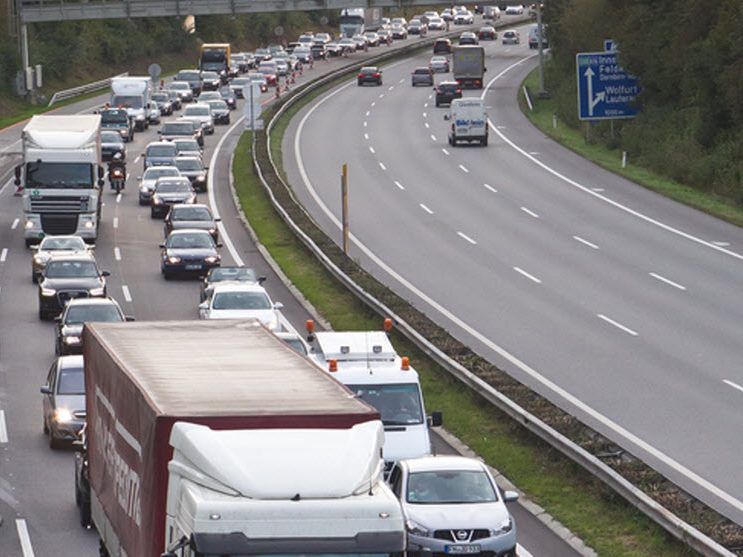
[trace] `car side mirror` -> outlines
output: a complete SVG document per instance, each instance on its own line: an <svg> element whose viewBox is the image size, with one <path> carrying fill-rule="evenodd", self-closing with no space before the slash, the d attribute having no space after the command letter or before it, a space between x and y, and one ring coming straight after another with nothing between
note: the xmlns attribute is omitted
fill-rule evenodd
<svg viewBox="0 0 743 557"><path fill-rule="evenodd" d="M198 307L199 309L200 310L207 310L209 306L209 303L205 301L205 302L200 303Z"/></svg>
<svg viewBox="0 0 743 557"><path fill-rule="evenodd" d="M164 243L160 243L162 244L159 244L159 248L164 249L166 248L166 245Z"/></svg>
<svg viewBox="0 0 743 557"><path fill-rule="evenodd" d="M99 179L97 180L97 184L99 187L103 187L105 183L103 179Z"/></svg>
<svg viewBox="0 0 743 557"><path fill-rule="evenodd" d="M142 180L142 176L137 176L137 180L140 181Z"/></svg>
<svg viewBox="0 0 743 557"><path fill-rule="evenodd" d="M130 315L126 315L125 317L125 321L128 322L132 322L136 321L135 317Z"/></svg>
<svg viewBox="0 0 743 557"><path fill-rule="evenodd" d="M284 306L283 303L279 302L277 302L273 304L274 309L279 310L283 309Z"/></svg>
<svg viewBox="0 0 743 557"><path fill-rule="evenodd" d="M439 427L443 425L443 414L439 411L433 411L428 419L428 425L431 427Z"/></svg>
<svg viewBox="0 0 743 557"><path fill-rule="evenodd" d="M221 243L217 243L216 246L218 248L222 248L223 246L223 244Z"/></svg>
<svg viewBox="0 0 743 557"><path fill-rule="evenodd" d="M222 219L218 217L213 219L215 223L216 222L221 222Z"/></svg>
<svg viewBox="0 0 743 557"><path fill-rule="evenodd" d="M45 385L40 388L41 395L42 394L46 394L50 395L53 394L52 391L51 387L49 385Z"/></svg>
<svg viewBox="0 0 743 557"><path fill-rule="evenodd" d="M267 277L263 276L259 276L257 280L258 284L261 285L267 280Z"/></svg>
<svg viewBox="0 0 743 557"><path fill-rule="evenodd" d="M162 130L160 129L158 129L157 132L158 134L162 134Z"/></svg>
<svg viewBox="0 0 743 557"><path fill-rule="evenodd" d="M78 439L71 442L72 449L73 451L79 453L83 453L85 450L85 445L83 441Z"/></svg>
<svg viewBox="0 0 743 557"><path fill-rule="evenodd" d="M449 121L451 118L452 117L448 114L445 114L443 117L443 118L445 121Z"/></svg>
<svg viewBox="0 0 743 557"><path fill-rule="evenodd" d="M518 500L519 496L517 492L508 490L510 491L507 491L503 492L503 501L506 503L516 502Z"/></svg>
<svg viewBox="0 0 743 557"><path fill-rule="evenodd" d="M108 277L112 274L108 271L105 271L105 270L101 272L101 276L104 277Z"/></svg>

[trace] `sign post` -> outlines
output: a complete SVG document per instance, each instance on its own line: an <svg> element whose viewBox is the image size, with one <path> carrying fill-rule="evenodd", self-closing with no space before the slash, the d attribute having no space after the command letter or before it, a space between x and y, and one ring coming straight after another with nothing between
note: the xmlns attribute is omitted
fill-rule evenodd
<svg viewBox="0 0 743 557"><path fill-rule="evenodd" d="M349 227L348 191L348 182L347 165L345 162L342 166L341 181L342 211L342 245L344 254L348 255Z"/></svg>
<svg viewBox="0 0 743 557"><path fill-rule="evenodd" d="M634 118L639 110L635 103L636 98L641 90L638 78L627 73L618 63L618 54L615 50L610 52L593 52L576 54L576 66L578 98L578 115L580 120L604 120ZM609 47L615 47L613 43Z"/></svg>
<svg viewBox="0 0 743 557"><path fill-rule="evenodd" d="M263 128L263 121L260 117L262 110L262 106L260 102L260 84L256 83L251 83L247 96L244 92L244 95L247 101L244 105L245 128L250 130L253 132Z"/></svg>

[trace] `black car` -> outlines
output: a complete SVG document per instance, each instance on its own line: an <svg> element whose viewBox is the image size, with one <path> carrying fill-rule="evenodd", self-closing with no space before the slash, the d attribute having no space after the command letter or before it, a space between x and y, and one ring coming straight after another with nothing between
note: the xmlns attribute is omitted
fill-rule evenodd
<svg viewBox="0 0 743 557"><path fill-rule="evenodd" d="M40 280L38 288L39 310L39 318L43 320L60 314L69 300L77 298L102 297L106 296L106 283L105 278L111 274L106 271L100 271L94 258L89 254L78 254L74 255L56 257L48 262Z"/></svg>
<svg viewBox="0 0 743 557"><path fill-rule="evenodd" d="M201 126L190 120L178 120L163 123L158 132L162 140L172 140L176 138L190 137L196 140L201 148L204 146L203 131Z"/></svg>
<svg viewBox="0 0 743 557"><path fill-rule="evenodd" d="M371 83L380 86L382 85L382 71L377 67L371 66L369 67L362 67L357 76L357 84L360 86L366 83Z"/></svg>
<svg viewBox="0 0 743 557"><path fill-rule="evenodd" d="M161 115L172 115L174 110L173 104L168 94L164 92L160 91L152 94L151 97L152 101L156 102L159 109L160 109Z"/></svg>
<svg viewBox="0 0 743 557"><path fill-rule="evenodd" d="M164 221L164 232L166 239L173 230L188 229L194 229L207 230L215 241L218 242L218 230L217 223L220 219L214 217L209 206L202 204L194 204L190 205L174 205L169 212Z"/></svg>
<svg viewBox="0 0 743 557"><path fill-rule="evenodd" d="M450 104L453 99L462 98L462 90L460 84L454 81L445 81L439 83L435 90L435 104L437 108L443 104Z"/></svg>
<svg viewBox="0 0 743 557"><path fill-rule="evenodd" d="M230 110L235 110L237 106L237 100L236 91L229 86L224 86L220 88L219 92L223 100L227 105Z"/></svg>
<svg viewBox="0 0 743 557"><path fill-rule="evenodd" d="M258 277L252 268L244 267L231 266L229 267L216 267L211 269L205 276L201 283L200 301L202 302L206 300L215 285L224 282L245 282L262 284L266 279L266 277Z"/></svg>
<svg viewBox="0 0 743 557"><path fill-rule="evenodd" d="M222 80L220 76L217 72L211 71L201 71L202 89L204 91L218 91L222 84Z"/></svg>
<svg viewBox="0 0 743 557"><path fill-rule="evenodd" d="M118 131L106 130L101 131L101 157L103 161L108 161L112 160L115 154L119 153L121 156L121 160L125 160L126 156L126 149L124 141L122 137Z"/></svg>
<svg viewBox="0 0 743 557"><path fill-rule="evenodd" d="M320 42L316 42L310 47L310 51L314 60L318 60L321 59L325 60L327 57L327 52L326 45Z"/></svg>
<svg viewBox="0 0 743 557"><path fill-rule="evenodd" d="M126 109L113 108L100 111L101 121L101 130L110 130L118 132L123 140L127 142L133 140L134 130L134 121L128 114Z"/></svg>
<svg viewBox="0 0 743 557"><path fill-rule="evenodd" d="M215 124L222 124L229 125L231 120L230 117L230 109L225 101L221 100L209 100L204 103L209 105L213 119Z"/></svg>
<svg viewBox="0 0 743 557"><path fill-rule="evenodd" d="M85 424L86 418L85 384L83 364L83 357L79 355L71 355L57 358L48 371L46 382L40 389L42 395L43 431L49 438L49 446L53 449L60 448L64 442L75 441Z"/></svg>
<svg viewBox="0 0 743 557"><path fill-rule="evenodd" d="M56 333L55 351L57 355L64 355L82 352L82 331L85 322L113 322L134 321L131 317L125 316L118 303L110 297L104 298L80 298L69 301L58 321Z"/></svg>
<svg viewBox="0 0 743 557"><path fill-rule="evenodd" d="M188 70L182 70L177 73L173 80L173 81L186 82L190 87L194 97L200 94L203 87L200 70L190 69Z"/></svg>
<svg viewBox="0 0 743 557"><path fill-rule="evenodd" d="M151 218L163 217L167 214L171 206L178 204L194 204L196 201L196 194L188 178L184 177L178 177L174 178L162 178L157 180L151 202Z"/></svg>
<svg viewBox="0 0 743 557"><path fill-rule="evenodd" d="M164 89L160 91L165 94L168 98L172 105L174 111L180 110L182 107L182 102L178 92L170 89Z"/></svg>
<svg viewBox="0 0 743 557"><path fill-rule="evenodd" d="M184 273L202 275L208 272L212 268L220 265L221 259L217 250L222 244L215 243L208 231L195 229L174 230L170 233L165 243L160 245L161 251L161 272L166 280L170 278L177 273Z"/></svg>
<svg viewBox="0 0 743 557"><path fill-rule="evenodd" d="M205 167L200 157L194 156L180 156L175 159L175 166L179 171L181 175L189 179L194 189L201 192L207 192L208 167Z"/></svg>
<svg viewBox="0 0 743 557"><path fill-rule="evenodd" d="M444 38L440 38L435 41L433 45L433 54L450 54L452 51L452 44L450 39Z"/></svg>

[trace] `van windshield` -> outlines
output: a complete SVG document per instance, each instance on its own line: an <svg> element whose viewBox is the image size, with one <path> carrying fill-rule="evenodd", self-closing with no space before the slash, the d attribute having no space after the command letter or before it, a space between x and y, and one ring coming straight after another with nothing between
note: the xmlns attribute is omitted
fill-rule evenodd
<svg viewBox="0 0 743 557"><path fill-rule="evenodd" d="M130 96L116 95L112 97L111 105L117 106L137 109L142 108L143 104L143 97L139 96Z"/></svg>
<svg viewBox="0 0 743 557"><path fill-rule="evenodd" d="M381 418L384 425L414 425L423 423L423 416L419 386L416 382L407 384L359 385L346 385L360 398L371 405L380 412Z"/></svg>

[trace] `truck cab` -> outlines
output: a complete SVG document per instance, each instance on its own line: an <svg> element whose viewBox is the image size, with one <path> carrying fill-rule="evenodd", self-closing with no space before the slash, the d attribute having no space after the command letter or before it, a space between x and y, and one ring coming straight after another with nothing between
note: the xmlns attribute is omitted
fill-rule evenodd
<svg viewBox="0 0 743 557"><path fill-rule="evenodd" d="M152 86L150 77L116 77L111 80L111 93L110 106L120 108L125 108L133 121L137 131L144 131L152 123L159 119L159 112L152 104L151 100Z"/></svg>

